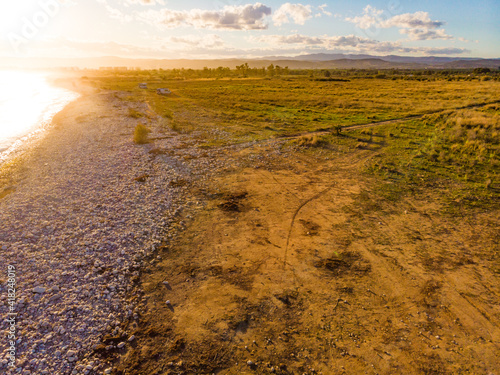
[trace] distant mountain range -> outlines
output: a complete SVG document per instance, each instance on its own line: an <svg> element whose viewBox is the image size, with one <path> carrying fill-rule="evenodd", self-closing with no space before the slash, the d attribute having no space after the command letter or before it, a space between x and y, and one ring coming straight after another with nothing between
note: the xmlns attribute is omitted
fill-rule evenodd
<svg viewBox="0 0 500 375"><path fill-rule="evenodd" d="M103 67L120 67L150 69L169 69L180 68L191 69L216 68L220 66L233 68L238 65L247 63L252 67L259 68L266 67L272 64L293 69L423 69L427 68L442 69L464 69L482 67L493 69L500 69L500 58L492 59L427 56L429 57L411 57L391 55L383 56L340 54L310 54L292 57L274 56L256 59L246 59L242 58L234 59L191 60L187 59L133 59L117 57L84 58L76 59L52 59L48 58L34 59L0 58L0 68L36 68L40 69L61 68L84 68L97 69Z"/></svg>
<svg viewBox="0 0 500 375"><path fill-rule="evenodd" d="M406 64L423 67L444 68L466 68L485 67L497 69L500 67L500 58L492 59L473 58L451 57L423 56L423 57L399 56L395 55L379 56L375 56L363 54L328 54L321 53L317 54L311 54L295 56L292 59L296 61L319 62L331 62L335 63L347 60L351 61L356 65L356 61L372 61L376 60L386 66L386 63L401 64ZM266 57L265 60L288 59L291 58L279 57Z"/></svg>

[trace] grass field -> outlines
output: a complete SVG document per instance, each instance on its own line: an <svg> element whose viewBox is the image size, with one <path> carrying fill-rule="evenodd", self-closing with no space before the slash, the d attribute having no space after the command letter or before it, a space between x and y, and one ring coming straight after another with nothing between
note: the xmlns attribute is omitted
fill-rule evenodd
<svg viewBox="0 0 500 375"><path fill-rule="evenodd" d="M449 81L445 79L428 81L357 78L345 82L331 81L316 81L306 77L227 79L168 80L154 79L150 81L148 90L137 89L141 78L132 75L121 77L96 77L94 81L97 86L105 89L120 90L129 93L127 100L148 102L157 114L165 117L180 129L190 130L214 127L230 132L233 137L230 142L268 138L327 128L338 125L345 126L399 118L486 102L496 99L495 92L500 89L500 81ZM168 86L174 94L164 97L156 95L155 89Z"/></svg>
<svg viewBox="0 0 500 375"><path fill-rule="evenodd" d="M122 77L111 75L92 77L93 84L105 90L119 90L125 101L147 103L154 113L162 118L165 126L180 132L205 131L204 147L209 147L298 135L304 133L354 125L372 123L427 114L424 118L411 120L402 125L397 124L349 132L342 137L331 135L307 135L297 141L306 147L311 144L327 148L335 144L356 149L365 149L373 151L373 159L365 169L392 183L385 187L388 195L397 195L434 184L456 182L452 192L447 192L449 199L463 201L468 205L488 204L500 185L498 172L500 133L499 112L500 104L493 104L480 108L466 107L500 100L500 82L480 77L474 80L452 80L448 77L438 76L431 80L381 79L354 76L342 81L318 81L306 76L290 76L275 78L177 79L163 80L158 76L149 76L149 90L140 90L137 85L144 77L144 72L139 75L130 74ZM156 88L167 87L174 92L171 96L156 95ZM129 108L130 117L140 118L146 115ZM209 130L218 130L217 135Z"/></svg>
<svg viewBox="0 0 500 375"><path fill-rule="evenodd" d="M146 308L135 332L138 344L125 353L108 352L106 360L115 362L118 374L342 374L491 374L498 368L500 329L499 305L500 249L498 244L500 208L500 82L482 77L454 79L437 75L425 80L351 75L341 76L348 81L319 81L308 75L267 78L164 79L152 72L139 74L90 76L86 79L100 90L112 90L128 108L128 115L170 137L180 134L192 137L193 143L168 152L181 155L189 146L215 153L232 165L205 183L194 183L189 196L202 206L182 212L158 254L162 258L144 267L139 284L144 291ZM174 94L160 97L155 88L169 87ZM148 91L136 88L148 76ZM167 290L161 282L168 280L172 288ZM154 138L144 142L154 149ZM365 124L370 126L352 129L346 127ZM340 135L334 127L344 127ZM402 120L378 124L383 120Z"/></svg>

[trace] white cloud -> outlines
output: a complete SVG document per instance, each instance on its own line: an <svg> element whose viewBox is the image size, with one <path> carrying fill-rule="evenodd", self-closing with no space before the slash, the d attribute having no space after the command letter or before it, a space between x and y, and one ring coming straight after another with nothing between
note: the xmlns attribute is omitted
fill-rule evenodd
<svg viewBox="0 0 500 375"><path fill-rule="evenodd" d="M188 35L181 37L170 37L169 41L173 43L182 44L193 47L208 48L218 48L224 46L224 42L220 36L213 34L201 36L197 35Z"/></svg>
<svg viewBox="0 0 500 375"><path fill-rule="evenodd" d="M263 36L255 38L250 38L250 40L255 41L260 43L283 44L292 44L315 45L323 45L325 40L321 37L311 37L298 34L293 34L291 35L279 35Z"/></svg>
<svg viewBox="0 0 500 375"><path fill-rule="evenodd" d="M252 30L267 29L268 25L265 22L265 17L271 14L271 8L259 3L236 6L226 6L221 10L216 11L196 9L192 9L188 11L178 11L164 8L158 11L151 10L138 13L139 18L147 22L152 22L159 26L170 28L174 28L184 26L191 26L201 29L221 29L244 30Z"/></svg>
<svg viewBox="0 0 500 375"><path fill-rule="evenodd" d="M367 29L373 26L378 24L381 18L383 11L375 8L369 5L367 5L363 10L363 15L352 18L348 17L347 16L346 21L356 24L359 28L363 29Z"/></svg>
<svg viewBox="0 0 500 375"><path fill-rule="evenodd" d="M272 17L275 25L278 26L291 22L290 19L296 24L303 25L308 19L312 18L312 10L310 5L294 4L289 3L285 3L276 11Z"/></svg>
<svg viewBox="0 0 500 375"><path fill-rule="evenodd" d="M401 34L405 34L409 36L411 40L425 40L440 39L449 40L454 38L450 35L446 34L444 29L433 30L425 29L401 29L400 32Z"/></svg>
<svg viewBox="0 0 500 375"><path fill-rule="evenodd" d="M107 1L108 0L96 0L100 3L103 4L111 18L116 19L123 23L132 21L133 17L129 15L124 13L118 9L111 6Z"/></svg>
<svg viewBox="0 0 500 375"><path fill-rule="evenodd" d="M248 38L250 41L262 44L267 44L276 50L284 49L289 50L291 45L301 46L302 51L312 52L323 51L329 52L334 51L373 53L390 53L394 52L401 53L409 53L445 55L469 53L471 51L461 48L437 48L415 47L405 47L399 42L383 42L353 35L341 36L327 36L327 35L316 37L306 36L298 34L290 35L272 35Z"/></svg>
<svg viewBox="0 0 500 375"><path fill-rule="evenodd" d="M446 48L405 47L396 42L381 42L351 35L345 36L327 36L311 37L298 34L294 35L276 35L256 37L246 37L250 41L256 43L257 47L248 46L244 47L236 47L226 44L216 35L191 35L164 39L157 37L148 38L153 45L138 45L110 42L56 38L40 40L29 50L29 56L48 57L85 57L116 56L135 58L219 58L223 56L235 58L249 58L283 54L292 56L300 54L315 53L364 53L383 54L394 52L407 54L442 55L459 55L471 52L467 49L461 48Z"/></svg>
<svg viewBox="0 0 500 375"><path fill-rule="evenodd" d="M329 16L333 16L331 15L333 14L325 9L329 6L326 4L324 4L318 7L318 8L320 12L319 15L321 16L323 14Z"/></svg>
<svg viewBox="0 0 500 375"><path fill-rule="evenodd" d="M399 15L394 16L385 21L380 22L381 27L387 28L391 27L408 28L434 29L443 26L446 22L438 21L432 21L429 16L428 12L419 11L414 13L407 13Z"/></svg>
<svg viewBox="0 0 500 375"><path fill-rule="evenodd" d="M420 11L413 13L407 13L388 17L384 11L374 8L368 4L363 10L363 16L344 19L347 21L353 23L358 27L365 30L372 28L390 28L394 27L399 28L400 33L408 35L410 40L454 39L446 33L444 29L437 29L445 24L445 22L432 20L427 12Z"/></svg>
<svg viewBox="0 0 500 375"><path fill-rule="evenodd" d="M347 16L346 21L356 24L360 29L367 29L373 26L384 28L389 28L393 27L414 29L412 28L427 29L434 29L443 26L446 22L431 20L428 12L419 11L414 13L407 13L390 17L385 16L384 11L375 8L369 5L367 5L363 10L363 15L352 18L348 17Z"/></svg>
<svg viewBox="0 0 500 375"><path fill-rule="evenodd" d="M251 41L270 44L276 47L293 44L300 45L307 47L320 48L328 50L334 50L340 48L355 51L366 51L389 52L395 51L401 48L400 44L396 42L382 42L371 39L359 37L354 35L342 36L326 36L314 37L297 34L291 35L274 35L249 38Z"/></svg>

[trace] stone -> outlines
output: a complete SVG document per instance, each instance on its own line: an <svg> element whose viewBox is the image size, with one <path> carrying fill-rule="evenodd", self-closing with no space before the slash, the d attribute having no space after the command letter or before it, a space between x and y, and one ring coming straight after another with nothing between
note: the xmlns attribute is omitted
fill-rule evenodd
<svg viewBox="0 0 500 375"><path fill-rule="evenodd" d="M122 348L125 347L126 343L125 345L125 342L121 342L116 346L120 349Z"/></svg>
<svg viewBox="0 0 500 375"><path fill-rule="evenodd" d="M40 286L36 286L38 287L33 288L33 293L42 294L46 291L46 288Z"/></svg>

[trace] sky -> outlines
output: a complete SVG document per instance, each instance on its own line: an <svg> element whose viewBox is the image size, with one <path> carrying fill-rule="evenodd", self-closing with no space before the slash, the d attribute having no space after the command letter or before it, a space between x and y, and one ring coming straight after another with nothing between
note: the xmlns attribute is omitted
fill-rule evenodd
<svg viewBox="0 0 500 375"><path fill-rule="evenodd" d="M0 57L56 57L61 58L115 56L134 58L152 58L173 59L254 58L270 56L292 56L315 53L333 53L416 56L444 56L500 58L500 0L430 0L412 1L404 0L298 1L262 0L255 2L248 0L182 0L18 0L0 2Z"/></svg>

